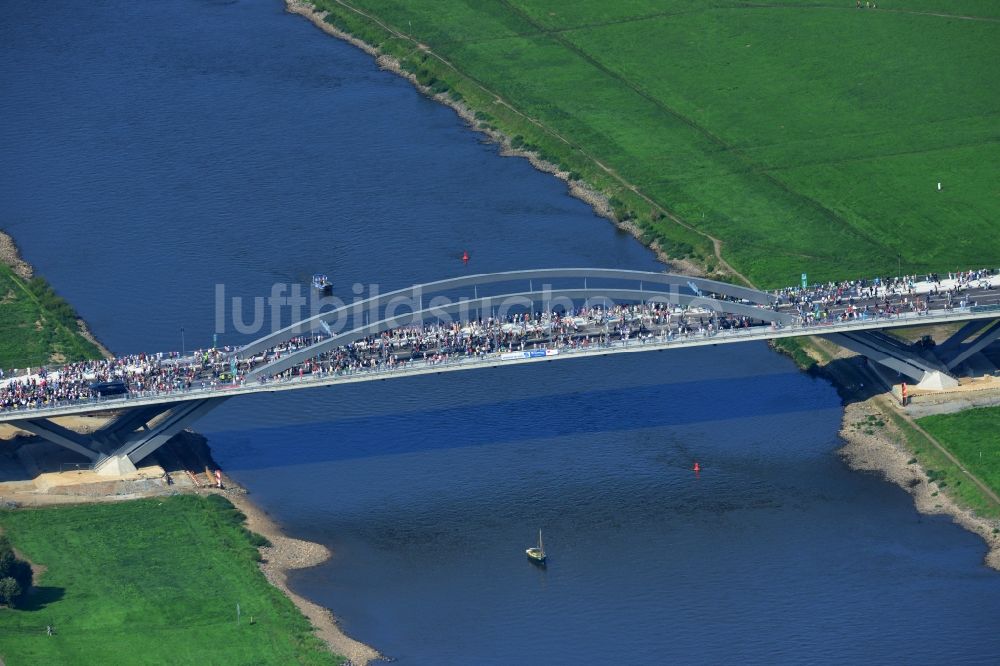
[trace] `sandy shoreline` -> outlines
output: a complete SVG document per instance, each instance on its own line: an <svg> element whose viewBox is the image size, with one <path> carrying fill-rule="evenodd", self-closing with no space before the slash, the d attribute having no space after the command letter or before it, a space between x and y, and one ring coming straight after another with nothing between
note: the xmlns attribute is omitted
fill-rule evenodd
<svg viewBox="0 0 1000 666"><path fill-rule="evenodd" d="M11 267L14 273L23 279L28 280L32 278L34 274L33 269L20 255L18 249L11 236L0 230L0 262L1 262Z"/></svg>
<svg viewBox="0 0 1000 666"><path fill-rule="evenodd" d="M20 453L0 459L0 499L28 507L119 501L183 493L220 493L246 515L245 527L266 537L272 546L258 548L262 556L260 568L266 579L288 597L313 626L315 634L336 654L346 657L350 665L363 666L382 657L376 650L347 636L340 628L331 611L296 594L288 586L289 571L320 565L330 559L332 553L323 545L287 536L269 516L248 497L247 491L229 477L224 475L226 490L219 490L209 486L202 470L217 467L204 436L185 431L186 438L176 446L193 453L197 462L189 460L184 469L194 469L202 488L196 487L192 478L171 466L172 484L165 483L164 468L156 465L140 469L139 478L151 478L151 482L130 482L125 479L102 477L92 472L71 472L63 484L64 474L38 469L34 463L28 464ZM12 426L0 423L0 441L16 451L18 446L39 447L37 438ZM90 432L106 424L106 417L59 417L58 424L80 432ZM45 466L44 453L36 449L26 456ZM22 470L13 470L14 458L21 460ZM59 450L55 445L46 445L51 450ZM173 444L169 443L161 451L165 452Z"/></svg>
<svg viewBox="0 0 1000 666"><path fill-rule="evenodd" d="M323 545L286 536L278 525L243 492L225 492L225 496L247 516L247 528L266 537L273 545L259 549L263 557L261 569L268 581L288 596L313 625L316 633L335 653L346 656L350 664L362 666L372 661L383 658L374 648L348 637L340 628L331 611L304 598L292 591L287 585L289 571L320 565L330 559L332 553Z"/></svg>
<svg viewBox="0 0 1000 666"><path fill-rule="evenodd" d="M921 465L909 462L914 456L903 443L905 437L892 422L885 419L883 410L893 408L885 403L885 396L877 396L862 402L849 403L845 406L840 436L846 443L838 452L852 470L877 472L887 480L906 490L913 498L917 512L929 515L948 515L958 524L983 538L988 549L984 562L988 566L1000 572L1000 533L993 531L1000 528L1000 520L984 518L961 506L933 481L929 479ZM870 415L886 421L884 426L867 432L856 424L865 421Z"/></svg>
<svg viewBox="0 0 1000 666"><path fill-rule="evenodd" d="M316 566L330 559L331 552L321 544L287 537L275 523L241 491L220 491L203 489L195 492L201 493L220 492L247 516L246 525L248 529L264 536L271 542L271 546L258 548L263 558L260 568L268 582L288 597L313 626L314 634L324 642L333 653L345 657L351 666L365 666L374 660L385 659L375 649L349 637L341 630L331 611L300 596L287 587L288 573L293 570ZM8 484L0 483L0 498L26 506L34 507L120 501L167 494L175 494L176 490L153 493L138 493L127 496L102 496L29 494L10 490Z"/></svg>

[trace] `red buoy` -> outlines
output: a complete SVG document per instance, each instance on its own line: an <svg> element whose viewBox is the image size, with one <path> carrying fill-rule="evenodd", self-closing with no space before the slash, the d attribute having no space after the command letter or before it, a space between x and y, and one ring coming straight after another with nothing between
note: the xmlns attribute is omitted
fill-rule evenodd
<svg viewBox="0 0 1000 666"><path fill-rule="evenodd" d="M469 258L469 254L467 251L463 251L462 260L465 265L469 262L470 256Z"/></svg>
<svg viewBox="0 0 1000 666"><path fill-rule="evenodd" d="M698 462L696 461L694 462L693 471L696 472L700 472L700 466Z"/></svg>

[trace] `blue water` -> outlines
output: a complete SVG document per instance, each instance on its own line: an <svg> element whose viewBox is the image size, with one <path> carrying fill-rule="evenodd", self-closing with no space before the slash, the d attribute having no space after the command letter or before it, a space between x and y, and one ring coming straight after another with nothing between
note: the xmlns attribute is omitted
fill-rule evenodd
<svg viewBox="0 0 1000 666"><path fill-rule="evenodd" d="M405 664L806 662L811 663L993 663L1000 647L1000 576L982 566L983 543L944 519L919 516L905 493L871 475L850 473L835 454L841 409L832 387L800 373L762 345L740 345L475 372L231 400L199 424L219 460L292 534L331 545L333 561L291 577L295 589L335 611L347 631ZM0 33L0 219L33 263L115 352L180 348L208 345L214 332L216 284L230 296L267 296L274 283L302 282L314 271L327 272L344 297L354 282L390 289L471 271L578 265L657 269L651 253L566 195L564 186L518 159L501 158L449 110L427 101L361 53L285 13L279 0L179 1L168 3L89 2L7 3ZM552 562L543 572L522 555L542 527ZM240 340L229 325L219 343ZM473 257L467 270L458 259L466 248Z"/></svg>

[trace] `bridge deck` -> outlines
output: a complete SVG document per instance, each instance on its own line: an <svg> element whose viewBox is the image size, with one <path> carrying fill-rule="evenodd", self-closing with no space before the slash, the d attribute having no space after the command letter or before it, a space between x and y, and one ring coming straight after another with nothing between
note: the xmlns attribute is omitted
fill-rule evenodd
<svg viewBox="0 0 1000 666"><path fill-rule="evenodd" d="M528 356L530 350L505 354L494 353L486 357L461 357L435 364L418 361L391 370L381 369L339 374L316 374L252 384L200 387L163 393L69 403L33 409L22 409L0 412L0 422L74 415L190 401L229 397L248 394L302 389L369 381L375 381L449 372L624 353L648 352L711 345L760 341L782 338L925 325L995 319L1000 317L1000 306L957 308L951 311L931 311L925 314L908 313L894 317L779 328L763 326L717 332L712 335L692 334L688 337L619 341L609 345L559 349L549 355Z"/></svg>

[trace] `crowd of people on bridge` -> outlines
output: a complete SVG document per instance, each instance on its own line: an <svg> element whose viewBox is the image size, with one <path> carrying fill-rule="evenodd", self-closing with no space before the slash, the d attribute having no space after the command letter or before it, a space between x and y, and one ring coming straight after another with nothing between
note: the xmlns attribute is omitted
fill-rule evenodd
<svg viewBox="0 0 1000 666"><path fill-rule="evenodd" d="M756 323L748 317L720 315L706 311L682 311L664 302L585 308L562 312L509 314L504 317L493 316L461 322L436 321L395 328L320 352L280 373L282 377L395 369L418 363L433 365L463 358L484 358L500 353L543 347L570 349L629 342L643 343L658 335L662 339L711 334L719 330L748 327ZM0 410L28 409L102 398L101 385L120 381L131 395L147 395L242 384L260 368L304 348L323 342L327 335L298 336L246 358L229 348L198 350L183 358L178 354L141 354L67 364L4 378L0 372ZM254 377L263 383L275 378L269 373Z"/></svg>
<svg viewBox="0 0 1000 666"><path fill-rule="evenodd" d="M375 369L392 369L416 362L432 365L462 358L485 358L501 353L541 348L571 349L633 341L641 343L655 337L670 339L718 330L750 327L754 322L749 318L703 312L696 319L690 310L684 313L662 302L576 309L564 312L511 314L504 317L493 316L461 322L434 322L416 326L397 327L318 354L295 368L282 372L285 376L297 374L356 372ZM322 340L298 338L282 346L240 361L238 365L239 373L244 376L290 353Z"/></svg>
<svg viewBox="0 0 1000 666"><path fill-rule="evenodd" d="M834 282L776 290L773 295L777 297L777 308L792 307L805 324L823 321L893 317L903 313L927 313L936 303L942 308L963 307L969 303L963 294L973 287L989 290L1000 284L997 271L985 269L957 273L902 276L884 279L879 278Z"/></svg>
<svg viewBox="0 0 1000 666"><path fill-rule="evenodd" d="M103 398L101 385L116 381L131 395L146 395L243 385L248 381L265 382L296 376L342 374L399 369L418 363L429 365L541 348L571 350L602 346L715 335L721 331L774 324L765 320L655 302L619 304L554 312L520 312L456 322L436 321L394 328L333 348L319 348L305 360L278 372L268 372L268 365L296 352L325 342L327 335L298 336L245 358L234 348L199 350L182 358L180 354L137 354L26 371L7 378L0 370L0 411L36 408ZM825 321L898 315L902 312L926 312L933 298L955 300L971 285L990 289L998 274L986 269L951 275L849 281L777 290L774 310L794 313L805 326Z"/></svg>
<svg viewBox="0 0 1000 666"><path fill-rule="evenodd" d="M20 409L99 398L101 386L121 381L133 393L164 392L189 389L198 378L198 370L195 366L182 364L176 354L145 354L141 353L108 359L91 360L66 364L52 368L27 369L25 374L7 378L0 370L0 410Z"/></svg>

